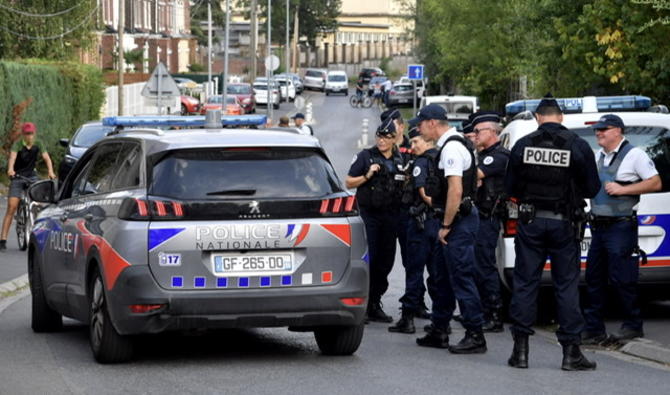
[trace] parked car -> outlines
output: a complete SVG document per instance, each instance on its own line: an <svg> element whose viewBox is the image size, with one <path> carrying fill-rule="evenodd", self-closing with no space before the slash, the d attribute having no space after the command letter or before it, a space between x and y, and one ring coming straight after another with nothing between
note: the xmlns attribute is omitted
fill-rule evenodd
<svg viewBox="0 0 670 395"><path fill-rule="evenodd" d="M358 79L362 79L364 84L368 84L372 78L379 76L385 76L385 75L384 71L379 68L373 67L371 68L364 68L359 72Z"/></svg>
<svg viewBox="0 0 670 395"><path fill-rule="evenodd" d="M192 96L184 95L180 95L181 107L181 115L185 115L198 114L200 110L200 101Z"/></svg>
<svg viewBox="0 0 670 395"><path fill-rule="evenodd" d="M63 315L85 323L94 360L103 364L131 360L135 346L146 336L157 333L228 328L283 327L313 333L318 347L324 355L351 355L358 349L364 334L369 282L369 269L365 229L353 196L343 186L318 140L292 130L210 129L189 128L175 131L161 131L144 122L141 130L125 130L98 142L82 158L58 193L50 179L35 183L28 192L35 201L47 204L31 233L27 262L32 299L31 327L34 332L53 332L63 329Z"/></svg>
<svg viewBox="0 0 670 395"><path fill-rule="evenodd" d="M196 88L199 84L193 80L188 78L182 77L173 77L173 79L177 84L177 86L181 89L192 89Z"/></svg>
<svg viewBox="0 0 670 395"><path fill-rule="evenodd" d="M389 79L385 76L377 76L370 79L368 86L368 93L371 98L374 94L374 93L378 91L381 92L381 88L383 83Z"/></svg>
<svg viewBox="0 0 670 395"><path fill-rule="evenodd" d="M478 102L478 98L475 96L451 95L440 95L436 96L425 96L421 98L420 108L430 104L438 104L446 109L448 114L449 119L455 118L459 119L466 118L471 114L479 110Z"/></svg>
<svg viewBox="0 0 670 395"><path fill-rule="evenodd" d="M226 111L223 113L226 115L240 115L245 114L241 104L235 95L226 95ZM201 115L205 115L208 110L222 110L223 95L216 95L208 98L206 103L201 107Z"/></svg>
<svg viewBox="0 0 670 395"><path fill-rule="evenodd" d="M245 114L255 113L256 109L256 101L252 86L248 83L232 83L227 85L227 91L228 95L234 95L238 99L241 104Z"/></svg>
<svg viewBox="0 0 670 395"><path fill-rule="evenodd" d="M92 121L84 124L78 128L70 139L60 139L59 144L66 148L64 156L60 162L58 172L58 179L62 184L71 170L87 149L107 135L114 128L107 126L103 126L100 121Z"/></svg>
<svg viewBox="0 0 670 395"><path fill-rule="evenodd" d="M279 77L284 77L288 76L289 77L293 80L297 94L301 94L304 90L304 85L302 80L298 74L292 73L281 73L274 76Z"/></svg>
<svg viewBox="0 0 670 395"><path fill-rule="evenodd" d="M325 87L325 91L326 95L333 93L343 93L346 97L348 94L348 79L345 71L329 71L327 75L327 79Z"/></svg>
<svg viewBox="0 0 670 395"><path fill-rule="evenodd" d="M296 91L294 83L292 78L274 76L274 80L280 87L283 101L287 98L291 101L295 100L296 95Z"/></svg>
<svg viewBox="0 0 670 395"><path fill-rule="evenodd" d="M314 68L305 70L305 75L303 81L305 88L316 90L324 90L327 77L327 69L312 69Z"/></svg>
<svg viewBox="0 0 670 395"><path fill-rule="evenodd" d="M254 82L253 87L254 92L257 104L263 104L268 105L268 85L267 81L263 82ZM280 104L281 98L279 90L276 84L272 86L272 104L275 109L280 108Z"/></svg>
<svg viewBox="0 0 670 395"><path fill-rule="evenodd" d="M416 84L417 96L418 98L422 98L425 94L425 89L427 85L427 81L426 79L420 80L410 80L407 76L403 76L395 83L400 83L411 84L415 83Z"/></svg>
<svg viewBox="0 0 670 395"><path fill-rule="evenodd" d="M412 106L416 95L414 92L413 85L405 83L400 83L394 85L392 89L388 93L386 106L398 106L407 105ZM418 99L417 102L418 105Z"/></svg>

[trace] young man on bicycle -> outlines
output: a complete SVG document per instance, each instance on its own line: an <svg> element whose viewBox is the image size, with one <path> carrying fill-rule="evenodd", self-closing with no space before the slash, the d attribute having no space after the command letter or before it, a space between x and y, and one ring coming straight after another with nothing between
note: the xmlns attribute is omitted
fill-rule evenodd
<svg viewBox="0 0 670 395"><path fill-rule="evenodd" d="M364 90L364 84L363 79L358 79L356 86L356 96L359 98L357 99L362 99Z"/></svg>
<svg viewBox="0 0 670 395"><path fill-rule="evenodd" d="M22 138L12 146L8 162L8 169L7 173L11 181L9 191L7 210L4 219L2 227L2 232L0 236L0 250L6 250L6 242L14 215L16 211L23 193L31 183L26 178L31 180L32 182L37 181L37 175L35 169L35 165L40 155L47 166L48 172L48 176L51 180L56 178L53 168L51 159L42 143L36 139L36 127L33 123L27 122L22 125Z"/></svg>

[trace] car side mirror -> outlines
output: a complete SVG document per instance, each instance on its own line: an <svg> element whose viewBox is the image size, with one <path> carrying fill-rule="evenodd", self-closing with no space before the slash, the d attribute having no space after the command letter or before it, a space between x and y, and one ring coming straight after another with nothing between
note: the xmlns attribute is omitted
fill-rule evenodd
<svg viewBox="0 0 670 395"><path fill-rule="evenodd" d="M64 147L68 147L69 143L69 139L63 138L62 137L59 141L59 144Z"/></svg>
<svg viewBox="0 0 670 395"><path fill-rule="evenodd" d="M32 201L40 203L55 203L55 197L57 189L56 186L56 182L53 180L43 180L35 183L30 186L28 190L28 195Z"/></svg>

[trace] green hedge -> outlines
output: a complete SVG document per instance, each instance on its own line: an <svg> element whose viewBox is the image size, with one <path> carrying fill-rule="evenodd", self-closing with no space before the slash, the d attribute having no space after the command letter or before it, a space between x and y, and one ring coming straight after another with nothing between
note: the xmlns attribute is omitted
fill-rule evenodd
<svg viewBox="0 0 670 395"><path fill-rule="evenodd" d="M105 94L101 71L94 67L72 62L51 62L43 60L31 59L20 61L0 61L0 141L7 142L13 122L12 110L14 106L31 97L33 101L24 113L21 120L36 123L38 136L46 145L54 164L56 171L64 150L58 144L59 138L69 138L80 125L87 121L99 119L101 108L105 99ZM5 174L7 156L3 152L0 156L0 167Z"/></svg>

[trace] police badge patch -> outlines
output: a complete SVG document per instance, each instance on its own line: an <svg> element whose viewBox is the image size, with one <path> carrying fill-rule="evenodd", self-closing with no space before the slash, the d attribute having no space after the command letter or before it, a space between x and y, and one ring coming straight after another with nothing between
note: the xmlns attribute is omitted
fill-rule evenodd
<svg viewBox="0 0 670 395"><path fill-rule="evenodd" d="M352 165L355 161L356 163L357 158L357 154L355 154L352 159L351 163Z"/></svg>
<svg viewBox="0 0 670 395"><path fill-rule="evenodd" d="M494 160L495 159L491 156L488 156L484 158L483 163L485 165L490 165Z"/></svg>
<svg viewBox="0 0 670 395"><path fill-rule="evenodd" d="M413 177L418 177L421 173L421 168L417 166L417 167L414 168L413 173Z"/></svg>

